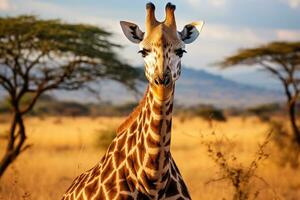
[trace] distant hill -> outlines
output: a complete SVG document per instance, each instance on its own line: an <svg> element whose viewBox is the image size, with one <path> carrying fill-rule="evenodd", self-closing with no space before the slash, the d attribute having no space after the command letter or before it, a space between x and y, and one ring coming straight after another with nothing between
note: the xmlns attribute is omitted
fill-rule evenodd
<svg viewBox="0 0 300 200"><path fill-rule="evenodd" d="M219 107L248 107L260 104L283 101L283 97L280 92L264 89L257 87L239 83L229 80L217 75L214 75L202 70L196 70L188 68L183 68L182 74L176 85L175 100L177 104L187 105L204 104L212 104ZM105 80L99 85L101 100L113 103L114 104L121 104L125 102L135 101L139 99L119 84L109 80ZM54 94L60 99L74 100L82 102L95 100L93 97L82 91L76 92L55 92ZM144 84L139 87L142 93L145 89L147 84Z"/></svg>
<svg viewBox="0 0 300 200"><path fill-rule="evenodd" d="M211 74L206 72L202 70L197 70L186 68L184 68L181 79L178 80L177 88L177 102L181 104L185 102L189 104L193 104L202 103L212 104L221 107L247 107L266 103L282 101L283 97L281 93L277 91L269 90L257 87L239 83L226 79L221 76ZM191 98L186 98L190 96Z"/></svg>

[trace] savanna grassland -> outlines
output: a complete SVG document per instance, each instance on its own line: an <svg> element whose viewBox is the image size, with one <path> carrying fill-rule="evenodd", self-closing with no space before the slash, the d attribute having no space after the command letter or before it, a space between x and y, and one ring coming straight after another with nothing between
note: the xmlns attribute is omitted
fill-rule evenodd
<svg viewBox="0 0 300 200"><path fill-rule="evenodd" d="M45 118L29 117L26 121L28 137L27 144L33 144L14 163L7 171L0 182L0 200L50 200L59 199L75 177L92 166L100 160L105 151L103 147L99 147L99 134L107 134L121 123L124 118L110 117L98 117L94 118L82 117L49 117ZM269 125L254 117L231 117L225 122L208 122L196 117L190 118L182 118L176 117L173 122L172 143L172 153L187 184L193 199L198 200L204 200L233 199L234 187L228 178L220 171L220 167L209 155L210 150L207 144L211 144L213 149L221 149L222 156L227 156L236 168L246 169L253 160L258 149L258 144L262 143L269 131ZM293 168L288 165L279 165L277 161L279 151L271 140L263 150L267 156L257 163L258 168L252 176L247 187L249 191L249 199L284 199L293 200L300 199L300 169ZM5 146L5 134L9 127L9 119L2 116L0 126L1 133L0 142L0 154L3 154Z"/></svg>

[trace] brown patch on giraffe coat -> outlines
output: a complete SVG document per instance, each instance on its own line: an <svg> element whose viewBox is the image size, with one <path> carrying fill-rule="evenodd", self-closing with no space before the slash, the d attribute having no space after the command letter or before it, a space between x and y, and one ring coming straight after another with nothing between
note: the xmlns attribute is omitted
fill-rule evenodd
<svg viewBox="0 0 300 200"><path fill-rule="evenodd" d="M76 198L76 200L85 200L84 195L83 197L83 192L82 192L79 197Z"/></svg>
<svg viewBox="0 0 300 200"><path fill-rule="evenodd" d="M148 153L149 157L147 161L146 166L150 169L154 170L158 170L159 168L159 154L149 154Z"/></svg>
<svg viewBox="0 0 300 200"><path fill-rule="evenodd" d="M118 138L117 143L116 151L117 150L121 150L125 148L126 137L120 137L122 138Z"/></svg>
<svg viewBox="0 0 300 200"><path fill-rule="evenodd" d="M148 133L147 140L147 146L151 148L160 147L160 141L157 141L153 138L152 137L150 133Z"/></svg>
<svg viewBox="0 0 300 200"><path fill-rule="evenodd" d="M142 122L140 122L137 128L137 131L138 133L142 133Z"/></svg>
<svg viewBox="0 0 300 200"><path fill-rule="evenodd" d="M105 180L104 184L106 192L110 192L109 191L114 189L116 186L116 179L117 181L116 176L117 178L116 173L117 172L113 172L113 173L110 177Z"/></svg>
<svg viewBox="0 0 300 200"><path fill-rule="evenodd" d="M179 172L179 170L175 162L174 161L173 159L172 165L176 168L174 169L179 173L177 174L181 174Z"/></svg>
<svg viewBox="0 0 300 200"><path fill-rule="evenodd" d="M137 122L136 121L132 122L132 123L130 127L130 131L131 133L135 131L137 127Z"/></svg>
<svg viewBox="0 0 300 200"><path fill-rule="evenodd" d="M127 153L132 149L130 147L136 146L135 145L136 135L134 134L132 134L128 136L127 141L127 146L128 148Z"/></svg>
<svg viewBox="0 0 300 200"><path fill-rule="evenodd" d="M109 146L107 152L113 152L115 149L116 142L114 139L113 141Z"/></svg>
<svg viewBox="0 0 300 200"><path fill-rule="evenodd" d="M149 92L149 100L152 101L153 100L153 96L152 92Z"/></svg>
<svg viewBox="0 0 300 200"><path fill-rule="evenodd" d="M167 189L166 190L166 198L169 197L176 196L174 195L179 194L179 192L176 181L172 179L170 179L170 182Z"/></svg>
<svg viewBox="0 0 300 200"><path fill-rule="evenodd" d="M130 191L133 191L131 192L135 191L135 189L137 185L137 181L133 178L130 176L129 176L126 178L129 189L130 187Z"/></svg>
<svg viewBox="0 0 300 200"><path fill-rule="evenodd" d="M148 132L149 125L147 124L145 124L144 129L144 133Z"/></svg>
<svg viewBox="0 0 300 200"><path fill-rule="evenodd" d="M142 124L143 126L146 122L146 114L147 113L143 112Z"/></svg>
<svg viewBox="0 0 300 200"><path fill-rule="evenodd" d="M135 151L132 155L133 169L134 167L135 172L138 172L139 168L138 156L139 156L137 151Z"/></svg>
<svg viewBox="0 0 300 200"><path fill-rule="evenodd" d="M100 187L100 188L95 197L93 198L96 200L102 200L106 199L105 196L103 189L103 187Z"/></svg>
<svg viewBox="0 0 300 200"><path fill-rule="evenodd" d="M100 172L100 166L98 165L94 167L91 171L89 180L86 182L89 182L93 180L94 178L99 176Z"/></svg>
<svg viewBox="0 0 300 200"><path fill-rule="evenodd" d="M167 112L166 110L166 115L170 115L168 114L172 113L173 108L173 104L171 104L168 108Z"/></svg>
<svg viewBox="0 0 300 200"><path fill-rule="evenodd" d="M172 120L166 120L166 127L167 125L166 131L167 133L171 132L172 124Z"/></svg>
<svg viewBox="0 0 300 200"><path fill-rule="evenodd" d="M135 199L131 196L127 194L119 194L119 197L116 199L121 200L133 200Z"/></svg>
<svg viewBox="0 0 300 200"><path fill-rule="evenodd" d="M65 194L62 199L63 200L70 200L70 196Z"/></svg>
<svg viewBox="0 0 300 200"><path fill-rule="evenodd" d="M152 109L154 113L158 115L162 115L161 105L160 105L155 101L154 101Z"/></svg>
<svg viewBox="0 0 300 200"><path fill-rule="evenodd" d="M139 194L138 192L137 199L142 200L151 200L147 195L140 192Z"/></svg>
<svg viewBox="0 0 300 200"><path fill-rule="evenodd" d="M170 152L166 152L165 154L165 158L164 162L163 167L166 167L169 163L169 159L170 161L169 156Z"/></svg>
<svg viewBox="0 0 300 200"><path fill-rule="evenodd" d="M163 198L165 194L165 188L161 189L158 193L158 199L163 199Z"/></svg>
<svg viewBox="0 0 300 200"><path fill-rule="evenodd" d="M85 194L87 198L87 199L91 199L91 198L95 193L98 189L98 179L95 179L92 183L88 184L85 188Z"/></svg>
<svg viewBox="0 0 300 200"><path fill-rule="evenodd" d="M82 189L85 185L86 180L88 177L88 175L86 174L82 174L79 178L80 181L76 184L76 187L75 192L76 196L78 196Z"/></svg>
<svg viewBox="0 0 300 200"><path fill-rule="evenodd" d="M115 163L116 167L118 167L125 161L126 157L125 150L121 150L123 151L115 151L114 153L114 157L113 155Z"/></svg>
<svg viewBox="0 0 300 200"><path fill-rule="evenodd" d="M148 104L146 112L146 116L147 120L150 120L151 115L151 111L149 107L149 106Z"/></svg>
<svg viewBox="0 0 300 200"><path fill-rule="evenodd" d="M155 182L154 184L153 180L150 180L145 172L146 171L142 171L140 177L139 177L141 181L139 181L141 185L142 185L149 190L149 189L152 190L156 189Z"/></svg>
<svg viewBox="0 0 300 200"><path fill-rule="evenodd" d="M157 134L160 134L161 133L162 125L163 120L159 120L151 119L150 126L153 132Z"/></svg>
<svg viewBox="0 0 300 200"><path fill-rule="evenodd" d="M177 179L178 178L177 174L177 170L173 167L171 165L171 173L173 176L173 177Z"/></svg>
<svg viewBox="0 0 300 200"><path fill-rule="evenodd" d="M168 178L169 180L170 176L169 171L165 173L162 178L162 182L165 182Z"/></svg>
<svg viewBox="0 0 300 200"><path fill-rule="evenodd" d="M139 149L139 158L141 162L142 163L143 163L146 152L145 147L141 147L143 148Z"/></svg>
<svg viewBox="0 0 300 200"><path fill-rule="evenodd" d="M131 155L129 160L128 158L126 164L127 162L127 166L130 172L134 174L137 174L134 172L136 172L134 168L134 163L132 162L134 162L132 158L132 155Z"/></svg>
<svg viewBox="0 0 300 200"><path fill-rule="evenodd" d="M171 140L171 138L169 138L167 142L166 140L164 144L166 146L170 146Z"/></svg>
<svg viewBox="0 0 300 200"><path fill-rule="evenodd" d="M130 189L126 180L125 179L121 181L120 180L119 185L118 183L121 192L124 191L130 191Z"/></svg>
<svg viewBox="0 0 300 200"><path fill-rule="evenodd" d="M186 197L186 198L190 198L190 196L187 188L185 184L182 179L183 178L179 178L179 182L181 186L181 191L182 195Z"/></svg>
<svg viewBox="0 0 300 200"><path fill-rule="evenodd" d="M111 174L114 170L112 162L112 161L111 157L108 162L104 167L104 168L101 173L101 180L103 183L106 178L107 177Z"/></svg>

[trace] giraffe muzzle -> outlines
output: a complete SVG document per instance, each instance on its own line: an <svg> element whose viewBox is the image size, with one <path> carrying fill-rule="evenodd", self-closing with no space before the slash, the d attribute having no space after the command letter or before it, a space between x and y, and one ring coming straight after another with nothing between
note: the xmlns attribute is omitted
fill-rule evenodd
<svg viewBox="0 0 300 200"><path fill-rule="evenodd" d="M161 78L159 75L155 78L154 79L154 83L158 86L162 85L166 87L171 83L171 74L169 73L165 73Z"/></svg>

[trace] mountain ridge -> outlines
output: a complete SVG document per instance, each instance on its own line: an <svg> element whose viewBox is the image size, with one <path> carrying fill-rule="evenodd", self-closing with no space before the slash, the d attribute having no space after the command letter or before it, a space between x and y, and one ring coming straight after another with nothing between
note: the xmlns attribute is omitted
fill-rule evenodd
<svg viewBox="0 0 300 200"><path fill-rule="evenodd" d="M218 107L249 107L261 104L283 101L283 95L278 91L274 91L249 85L243 84L227 79L220 75L216 75L203 70L199 70L183 67L181 76L176 83L175 99L175 103L180 105L189 106L199 104L211 104ZM121 104L125 102L136 101L141 97L137 98L120 84L110 80L105 80L99 85L101 100L115 104ZM84 101L94 101L92 97L88 96L81 91L65 93L60 91L56 91L55 94L59 99L64 99ZM144 92L147 84L145 83L139 86L139 90L142 94Z"/></svg>

